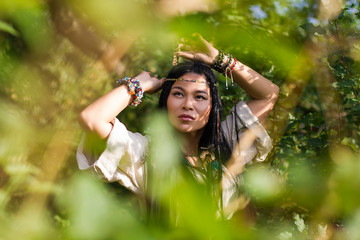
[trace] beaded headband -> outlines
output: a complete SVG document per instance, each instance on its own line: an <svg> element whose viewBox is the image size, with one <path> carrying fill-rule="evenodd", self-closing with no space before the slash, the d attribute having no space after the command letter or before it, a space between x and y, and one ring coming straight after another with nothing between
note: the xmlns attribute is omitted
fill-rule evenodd
<svg viewBox="0 0 360 240"><path fill-rule="evenodd" d="M189 79L175 78L169 78L165 80L168 81L182 81L186 82L201 83L205 83L209 85L210 85L210 83L204 80ZM217 85L215 82L214 86L216 87Z"/></svg>

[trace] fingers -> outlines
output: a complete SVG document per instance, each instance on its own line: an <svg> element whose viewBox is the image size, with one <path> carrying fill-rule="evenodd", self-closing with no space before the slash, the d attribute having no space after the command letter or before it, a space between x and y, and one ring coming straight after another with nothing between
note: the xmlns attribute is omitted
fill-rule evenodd
<svg viewBox="0 0 360 240"><path fill-rule="evenodd" d="M206 45L208 49L214 48L212 44L211 44L200 35L200 37L201 41L205 44L203 45Z"/></svg>
<svg viewBox="0 0 360 240"><path fill-rule="evenodd" d="M193 60L195 59L195 55L194 54L189 52L179 51L178 54L178 56L185 58L189 60Z"/></svg>
<svg viewBox="0 0 360 240"><path fill-rule="evenodd" d="M164 78L159 79L160 85L160 89L162 87L166 80L165 76Z"/></svg>
<svg viewBox="0 0 360 240"><path fill-rule="evenodd" d="M213 48L213 45L208 42L208 41L203 38L203 36L198 33L194 33L193 36L195 36L198 40L199 41L204 45L208 47L209 48Z"/></svg>
<svg viewBox="0 0 360 240"><path fill-rule="evenodd" d="M179 44L179 48L181 48L177 51L177 55L186 59L191 60L198 60L203 61L208 64L208 63L212 63L213 59L217 56L218 51L212 45L199 34L198 33L194 33L191 38L187 39L181 39L181 41Z"/></svg>
<svg viewBox="0 0 360 240"><path fill-rule="evenodd" d="M183 41L179 43L177 50L177 52L182 51L192 51L194 48L193 44L192 44L188 41L183 40Z"/></svg>
<svg viewBox="0 0 360 240"><path fill-rule="evenodd" d="M150 74L151 73L147 71L143 71L137 76L140 77L147 78L151 78Z"/></svg>
<svg viewBox="0 0 360 240"><path fill-rule="evenodd" d="M153 75L151 74L155 74L148 71L143 71L135 78L148 79L154 79L158 80L158 76L157 74Z"/></svg>
<svg viewBox="0 0 360 240"><path fill-rule="evenodd" d="M153 78L154 81L151 82L151 86L147 90L146 92L150 94L151 94L155 93L161 89L166 80L166 78L157 79Z"/></svg>
<svg viewBox="0 0 360 240"><path fill-rule="evenodd" d="M203 36L197 33L195 33L193 34L194 38L194 41L197 42L198 45L203 46L208 46L209 43L202 37Z"/></svg>
<svg viewBox="0 0 360 240"><path fill-rule="evenodd" d="M182 38L179 43L179 51L180 49L184 51L198 50L200 45L202 45L201 40L200 42L199 37L195 36L191 38Z"/></svg>

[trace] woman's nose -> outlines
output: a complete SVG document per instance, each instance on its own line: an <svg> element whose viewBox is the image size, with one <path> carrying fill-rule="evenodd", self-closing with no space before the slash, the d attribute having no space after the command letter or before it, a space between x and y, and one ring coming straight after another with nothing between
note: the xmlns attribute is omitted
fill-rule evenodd
<svg viewBox="0 0 360 240"><path fill-rule="evenodd" d="M189 97L185 97L187 98L184 98L183 108L187 110L192 110L193 108L193 102L191 98Z"/></svg>

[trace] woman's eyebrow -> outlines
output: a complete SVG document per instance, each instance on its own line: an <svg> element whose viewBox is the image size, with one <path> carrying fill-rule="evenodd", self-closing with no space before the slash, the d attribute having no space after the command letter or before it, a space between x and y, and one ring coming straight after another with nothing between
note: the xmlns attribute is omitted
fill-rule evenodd
<svg viewBox="0 0 360 240"><path fill-rule="evenodd" d="M198 90L194 92L196 93L200 93L204 94L209 95L206 91L201 90ZM177 86L176 86L171 89L179 89L185 92L184 88Z"/></svg>
<svg viewBox="0 0 360 240"><path fill-rule="evenodd" d="M174 89L176 88L182 90L183 91L185 90L181 87L176 86L171 88Z"/></svg>
<svg viewBox="0 0 360 240"><path fill-rule="evenodd" d="M198 90L197 89L196 93L200 93L204 94L209 95L206 91Z"/></svg>

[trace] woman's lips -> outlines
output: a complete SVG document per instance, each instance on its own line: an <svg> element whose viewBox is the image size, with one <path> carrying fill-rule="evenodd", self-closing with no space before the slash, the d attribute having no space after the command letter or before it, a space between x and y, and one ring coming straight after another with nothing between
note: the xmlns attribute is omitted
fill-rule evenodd
<svg viewBox="0 0 360 240"><path fill-rule="evenodd" d="M183 114L178 117L178 118L183 121L193 121L194 119L195 118L189 115Z"/></svg>

